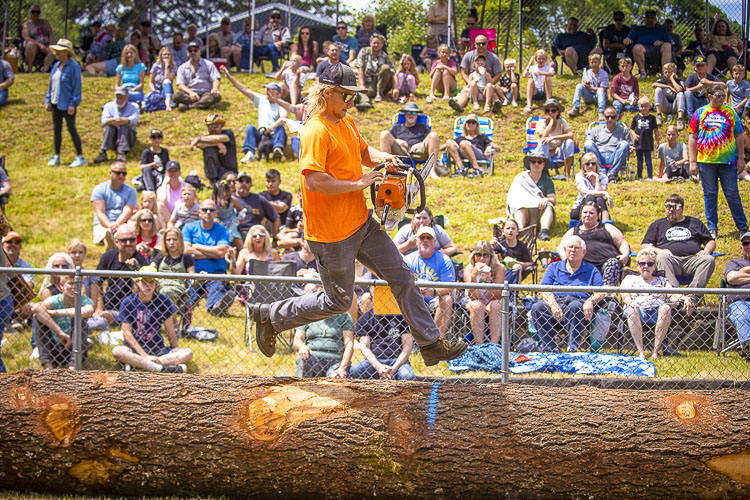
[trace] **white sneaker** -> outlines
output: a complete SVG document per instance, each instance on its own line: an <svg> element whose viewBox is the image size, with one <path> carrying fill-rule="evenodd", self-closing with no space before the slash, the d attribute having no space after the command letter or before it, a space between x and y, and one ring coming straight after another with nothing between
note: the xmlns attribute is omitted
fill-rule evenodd
<svg viewBox="0 0 750 500"><path fill-rule="evenodd" d="M503 106L506 106L510 104L510 102L506 97L503 101ZM516 105L517 107L517 102Z"/></svg>
<svg viewBox="0 0 750 500"><path fill-rule="evenodd" d="M245 156L240 160L242 164L243 163L247 163L251 162L255 160L255 156L253 152L249 151L245 154Z"/></svg>
<svg viewBox="0 0 750 500"><path fill-rule="evenodd" d="M29 355L29 360L32 360L39 359L39 351L38 347L34 347L34 348L30 356Z"/></svg>

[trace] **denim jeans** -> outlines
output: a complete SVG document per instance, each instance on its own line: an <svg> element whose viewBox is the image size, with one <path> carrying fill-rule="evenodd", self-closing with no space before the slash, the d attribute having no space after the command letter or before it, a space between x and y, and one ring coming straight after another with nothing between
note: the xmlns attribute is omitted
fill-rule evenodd
<svg viewBox="0 0 750 500"><path fill-rule="evenodd" d="M129 91L128 94L128 100L131 102L135 102L135 103L143 101L144 95L142 91Z"/></svg>
<svg viewBox="0 0 750 500"><path fill-rule="evenodd" d="M380 378L376 369L366 360L362 360L352 365L349 376L355 379L378 379ZM400 366L393 378L393 380L417 380L413 369L408 361ZM396 363L397 358L378 358L378 361L383 364L391 366Z"/></svg>
<svg viewBox="0 0 750 500"><path fill-rule="evenodd" d="M736 300L738 301L731 302L728 307L730 320L734 325L737 332L738 339L740 340L741 344L750 341L750 300Z"/></svg>
<svg viewBox="0 0 750 500"><path fill-rule="evenodd" d="M695 111L699 108L703 106L708 104L708 98L704 97L700 98L695 96L693 92L689 91L685 91L685 96L687 115L687 119L690 120Z"/></svg>
<svg viewBox="0 0 750 500"><path fill-rule="evenodd" d="M224 281L210 280L194 283L189 290L189 303L195 305L203 295L207 295L206 304L206 310L213 314L215 312L219 315L225 311L212 311L215 305L217 305L226 294L230 293L228 283ZM225 309L224 310L228 309L228 305Z"/></svg>
<svg viewBox="0 0 750 500"><path fill-rule="evenodd" d="M6 321L13 311L13 302L12 295L10 294L0 301L0 343L2 342ZM0 355L0 373L6 373L6 368ZM1 355L1 347L0 349L0 353Z"/></svg>
<svg viewBox="0 0 750 500"><path fill-rule="evenodd" d="M556 300L563 312L562 323L568 335L568 349L577 350L579 338L584 331L584 321L583 304L585 299L569 295L557 295ZM559 322L554 316L550 307L545 301L541 300L531 308L532 317L540 339L542 352L559 352L558 347L554 339L556 326Z"/></svg>
<svg viewBox="0 0 750 500"><path fill-rule="evenodd" d="M246 130L245 137L242 148L242 152L250 152L255 153L257 144L261 139L261 134L257 128L253 125L247 125ZM284 126L279 126L273 130L273 147L279 147L284 149L286 145L287 135Z"/></svg>
<svg viewBox="0 0 750 500"><path fill-rule="evenodd" d="M258 61L262 57L270 57L272 62L273 71L278 71L279 67L279 62L280 54L278 48L272 43L269 44L255 47L253 52L255 61ZM244 47L243 52L244 54Z"/></svg>
<svg viewBox="0 0 750 500"><path fill-rule="evenodd" d="M298 136L295 136L290 139L290 143L296 157L299 158L300 152L300 140Z"/></svg>
<svg viewBox="0 0 750 500"><path fill-rule="evenodd" d="M747 221L739 194L736 165L726 164L718 164L698 163L704 196L705 215L708 229L718 229L718 183L719 181L731 212L735 225L741 234L748 229Z"/></svg>
<svg viewBox="0 0 750 500"><path fill-rule="evenodd" d="M370 215L361 228L344 240L328 243L309 241L309 247L315 255L324 291L306 294L270 304L269 314L271 323L277 331L284 331L348 311L354 298L355 258L388 283L418 345L423 346L432 344L440 338L440 333L419 290L414 284L414 276L388 234L380 229L380 224Z"/></svg>
<svg viewBox="0 0 750 500"><path fill-rule="evenodd" d="M309 378L326 377L331 378L335 377L335 370L340 366L340 360L330 359L332 360L320 359L313 354L306 360L299 358L296 361L296 369L295 376L301 378Z"/></svg>
<svg viewBox="0 0 750 500"><path fill-rule="evenodd" d="M617 113L618 119L623 111L628 111L635 112L639 111L637 105L633 104L634 105L628 104L624 104L620 101L615 99L613 101L613 106Z"/></svg>
<svg viewBox="0 0 750 500"><path fill-rule="evenodd" d="M597 103L597 110L599 114L603 114L607 101L607 93L606 89L602 88L597 89L595 93L590 90L582 84L578 84L575 89L574 97L572 107L576 109L580 109L580 102L582 98L585 103Z"/></svg>
<svg viewBox="0 0 750 500"><path fill-rule="evenodd" d="M621 168L625 166L629 153L630 143L624 140L620 141L614 151L610 152L601 152L596 144L590 140L586 140L584 144L584 153L592 153L596 155L603 172L610 178L616 177Z"/></svg>
<svg viewBox="0 0 750 500"><path fill-rule="evenodd" d="M9 95L7 90L0 90L0 107L1 107L7 103Z"/></svg>

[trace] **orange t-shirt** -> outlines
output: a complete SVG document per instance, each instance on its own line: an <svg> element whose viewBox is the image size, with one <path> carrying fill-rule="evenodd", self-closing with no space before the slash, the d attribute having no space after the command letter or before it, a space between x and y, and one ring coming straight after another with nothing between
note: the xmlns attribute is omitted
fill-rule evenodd
<svg viewBox="0 0 750 500"><path fill-rule="evenodd" d="M338 180L355 181L363 175L361 163L361 152L369 146L359 132L352 117L347 115L336 124L317 114L308 120L300 134L300 180L304 218L305 237L309 240L321 242L335 242L342 241L356 232L366 221L369 215L364 192L360 191L331 195L311 191L306 188L305 177L307 173L313 171L326 173Z"/></svg>

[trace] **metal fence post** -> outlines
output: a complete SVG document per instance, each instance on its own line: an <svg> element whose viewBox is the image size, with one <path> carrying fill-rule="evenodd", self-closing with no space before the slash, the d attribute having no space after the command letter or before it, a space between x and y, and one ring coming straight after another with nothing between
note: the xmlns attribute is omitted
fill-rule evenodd
<svg viewBox="0 0 750 500"><path fill-rule="evenodd" d="M82 370L83 347L81 306L82 298L82 280L81 267L77 265L74 281L75 288L74 303L75 312L74 317L73 343L75 367L76 370Z"/></svg>
<svg viewBox="0 0 750 500"><path fill-rule="evenodd" d="M507 281L506 281L502 292L501 311L501 334L502 356L502 383L509 383L509 363L510 343L509 320L509 315L510 293Z"/></svg>

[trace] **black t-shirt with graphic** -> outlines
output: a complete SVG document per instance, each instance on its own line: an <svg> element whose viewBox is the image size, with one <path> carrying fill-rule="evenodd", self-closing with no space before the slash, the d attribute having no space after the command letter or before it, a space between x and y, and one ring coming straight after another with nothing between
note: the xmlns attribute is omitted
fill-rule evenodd
<svg viewBox="0 0 750 500"><path fill-rule="evenodd" d="M371 350L375 356L379 359L397 358L402 349L401 335L410 332L409 326L402 315L375 315L372 310L360 316L357 322L355 333L358 337L367 336L371 339Z"/></svg>
<svg viewBox="0 0 750 500"><path fill-rule="evenodd" d="M697 254L712 238L703 222L698 219L688 216L686 216L684 220L678 223L672 224L665 218L654 221L649 227L643 239L642 244L651 244L661 249L667 249L671 251L673 255L680 257L685 256L691 256Z"/></svg>
<svg viewBox="0 0 750 500"><path fill-rule="evenodd" d="M644 116L639 113L634 116L631 122L631 128L640 138L634 145L636 150L647 151L654 151L654 140L653 133L657 126L656 118L651 114Z"/></svg>

